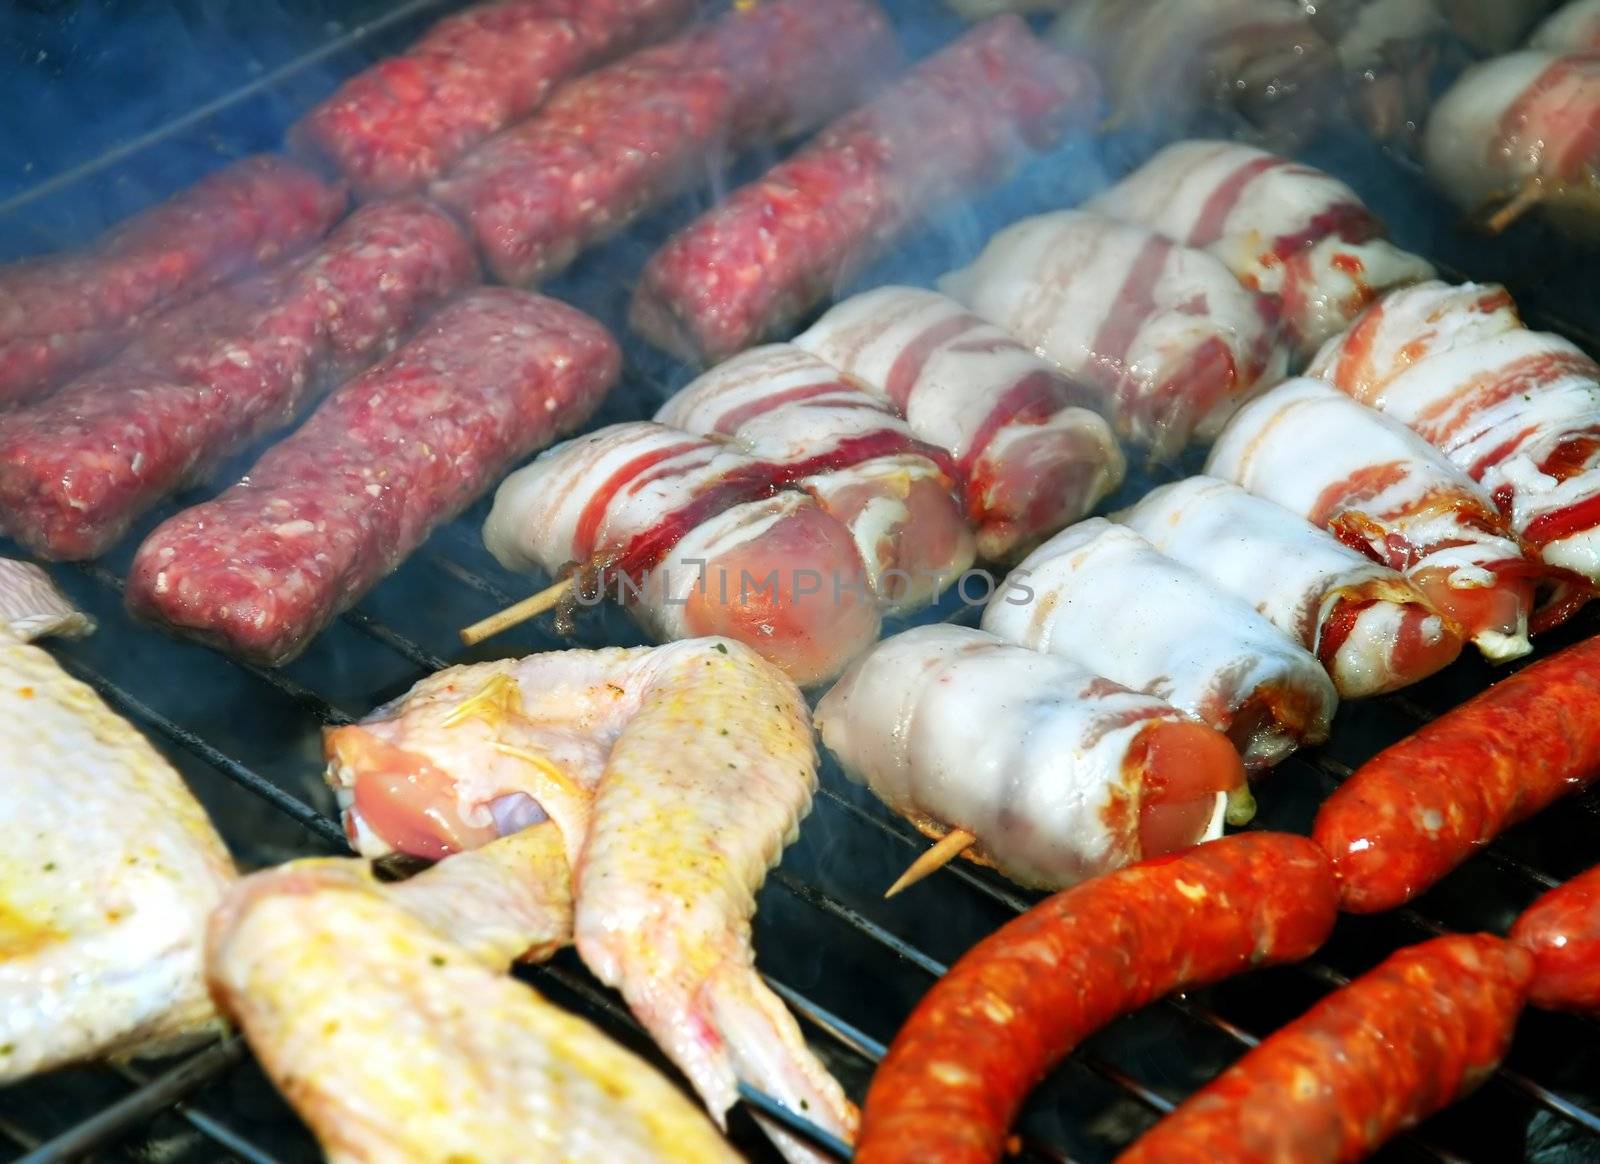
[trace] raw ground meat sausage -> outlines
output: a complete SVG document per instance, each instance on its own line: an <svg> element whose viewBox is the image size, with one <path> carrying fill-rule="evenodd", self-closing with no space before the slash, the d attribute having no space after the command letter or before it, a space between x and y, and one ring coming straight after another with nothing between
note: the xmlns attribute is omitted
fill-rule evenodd
<svg viewBox="0 0 1600 1164"><path fill-rule="evenodd" d="M1384 1141L1475 1088L1493 1071L1504 1055L1525 1000L1534 964L1526 951L1491 935L1448 935L1396 953L1372 971L1322 1000L1303 1016L1264 1040L1212 1083L1190 1098L1118 1158L1118 1164L1341 1164L1362 1160Z"/></svg>
<svg viewBox="0 0 1600 1164"><path fill-rule="evenodd" d="M297 432L267 452L244 479L222 495L168 519L138 550L127 584L129 610L242 656L273 665L285 662L424 540L436 524L457 514L495 480L513 460L584 422L609 389L620 371L620 352L602 326L572 307L529 293L502 288L475 290L442 309L417 338L334 393Z"/></svg>
<svg viewBox="0 0 1600 1164"><path fill-rule="evenodd" d="M1596 867L1541 896L1514 924L1509 938L1530 951L1535 958L1535 973L1529 1001L1541 1007L1600 1013L1600 867Z"/></svg>
<svg viewBox="0 0 1600 1164"><path fill-rule="evenodd" d="M675 235L647 265L636 290L631 317L634 327L660 347L706 364L727 357L791 322L923 214L940 203L1000 178L1016 160L1021 142L1040 148L1054 142L1074 120L1093 116L1097 88L1091 72L1036 40L1017 16L1006 16L988 21L921 65L875 101L835 122L806 147Z"/></svg>
<svg viewBox="0 0 1600 1164"><path fill-rule="evenodd" d="M289 135L294 146L328 159L364 197L418 191L476 144L535 109L560 82L603 60L661 36L691 17L696 7L694 0L506 0L476 5L439 22L403 54L383 60L350 79L300 120Z"/></svg>
<svg viewBox="0 0 1600 1164"><path fill-rule="evenodd" d="M761 139L794 136L855 101L897 56L886 22L871 0L769 0L654 47L644 49L565 85L538 114L485 142L431 186L433 196L468 221L485 263L506 283L525 284L554 275L584 247L620 230L642 211L728 159L733 152Z"/></svg>
<svg viewBox="0 0 1600 1164"><path fill-rule="evenodd" d="M860 1164L997 1162L1003 1154L1009 1127L1030 1089L1081 1040L1113 1019L1167 994L1260 966L1304 958L1322 944L1336 917L1336 887L1325 857L1304 837L1253 832L1213 841L1178 855L1146 861L1056 894L1001 928L971 950L926 994L891 1046L870 1088L854 1159Z"/></svg>
<svg viewBox="0 0 1600 1164"><path fill-rule="evenodd" d="M1341 883L1342 909L1358 913L1376 912L1402 905L1427 889L1500 832L1600 776L1600 636L1568 648L1500 682L1368 761L1326 800L1316 819L1312 836L1333 861Z"/></svg>
<svg viewBox="0 0 1600 1164"><path fill-rule="evenodd" d="M306 168L275 157L259 156L241 160L113 229L90 251L28 260L0 269L0 406L36 397L120 347L156 312L194 297L228 276L303 248L322 236L348 205L344 188L327 183Z"/></svg>
<svg viewBox="0 0 1600 1164"><path fill-rule="evenodd" d="M314 396L393 348L430 309L477 278L470 245L450 217L419 199L408 199L359 209L311 254L258 277L224 287L163 317L110 363L79 378L48 401L0 416L0 522L13 537L43 556L76 559L98 556L123 536L132 522L159 499L193 480L240 445L290 422Z"/></svg>

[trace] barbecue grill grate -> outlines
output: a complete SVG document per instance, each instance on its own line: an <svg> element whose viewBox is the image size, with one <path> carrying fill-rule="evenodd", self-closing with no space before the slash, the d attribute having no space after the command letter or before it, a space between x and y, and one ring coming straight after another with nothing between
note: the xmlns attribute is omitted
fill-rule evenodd
<svg viewBox="0 0 1600 1164"><path fill-rule="evenodd" d="M553 648L639 642L636 630L614 609L586 612L572 640L556 640L543 622L463 653L453 630L528 593L530 581L501 571L478 542L483 504L447 528L282 672L243 665L128 622L119 598L135 536L105 562L52 571L77 602L101 621L97 636L52 648L68 668L159 742L179 766L246 868L345 849L320 775L319 728L351 720L445 663ZM1102 1161L1264 1034L1396 948L1446 930L1503 929L1542 890L1600 860L1600 794L1587 793L1514 830L1411 908L1373 918L1346 918L1316 959L1161 1003L1091 1039L1035 1096L1022 1123L1024 1156L1049 1161ZM756 924L760 964L847 1088L860 1097L886 1041L930 982L965 948L1036 898L961 862L904 896L885 903L880 890L927 843L827 763L811 820L763 891ZM382 12L366 25L324 26L305 18L297 49L248 79L221 76L209 100L168 112L157 128L109 142L92 158L43 167L51 176L0 193L0 258L69 244L238 154L275 145L287 120L369 57L403 45L451 3L417 0L386 10L375 0L286 5L304 12ZM0 1156L43 1162L80 1158L267 1162L317 1159L316 1146L232 1037L166 1063L67 1070L0 1091ZM1506 1065L1476 1097L1391 1145L1386 1160L1600 1162L1600 1042L1590 1021L1529 1012ZM1352 181L1405 244L1454 269L1510 282L1533 326L1560 331L1600 355L1600 311L1583 295L1583 262L1527 226L1489 244L1459 234L1414 170L1356 140L1328 140L1309 159ZM1491 671L1474 658L1405 693L1343 708L1328 746L1294 758L1260 788L1260 826L1306 831L1318 801L1361 760L1486 685ZM922 281L967 259L1000 221L1079 200L1104 166L1119 173L1150 151L1150 141L1119 136L1095 154L1073 146L1038 162L976 207L943 217L858 281ZM715 183L588 256L550 290L605 319L629 350L626 379L595 423L645 416L690 373L631 340L620 318L632 274L666 232L714 195ZM570 953L526 973L533 985L661 1063L616 996L597 985ZM955 33L955 23L911 1L893 5L914 54ZM739 1147L764 1160L771 1153L745 1112L732 1129ZM1539 652L1600 631L1600 614L1584 613ZM923 618L973 621L976 610L953 598ZM247 454L217 474L226 482L250 462ZM144 531L200 492L153 514Z"/></svg>

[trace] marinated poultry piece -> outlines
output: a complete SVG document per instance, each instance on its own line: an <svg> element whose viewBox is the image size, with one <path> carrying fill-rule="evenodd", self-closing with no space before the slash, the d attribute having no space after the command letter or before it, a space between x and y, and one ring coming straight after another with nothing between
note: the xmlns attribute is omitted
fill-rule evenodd
<svg viewBox="0 0 1600 1164"><path fill-rule="evenodd" d="M742 5L669 41L633 53L565 84L535 115L502 131L467 154L430 187L431 196L465 220L486 264L504 283L526 284L554 277L584 248L622 230L640 214L708 174L723 170L743 148L804 133L865 95L899 59L886 19L872 0L773 0L759 5Z"/></svg>
<svg viewBox="0 0 1600 1164"><path fill-rule="evenodd" d="M1387 242L1383 225L1349 186L1325 172L1241 143L1195 140L1166 147L1129 176L1085 204L1085 209L1147 227L1188 246L1205 250L1220 259L1246 287L1271 297L1300 359L1309 358L1324 341L1341 330L1374 298L1389 288L1433 277L1431 264Z"/></svg>
<svg viewBox="0 0 1600 1164"><path fill-rule="evenodd" d="M1150 541L1155 548L1256 609L1278 629L1318 657L1343 698L1359 698L1399 689L1435 673L1459 656L1464 641L1459 631L1430 607L1420 591L1396 571L1369 558L1281 506L1219 479L1199 476L1157 488L1116 518Z"/></svg>
<svg viewBox="0 0 1600 1164"><path fill-rule="evenodd" d="M575 592L584 601L609 596L622 600L651 635L663 641L721 633L751 646L804 685L829 679L876 637L880 618L852 534L805 493L781 487L786 472L713 441L653 423L615 424L555 447L501 484L484 528L484 543L502 565L515 570L541 569L554 578L576 569Z"/></svg>
<svg viewBox="0 0 1600 1164"><path fill-rule="evenodd" d="M967 519L975 526L978 554L988 561L1012 561L1052 534L1086 515L1123 480L1126 462L1107 422L1093 410L1098 397L947 296L918 288L889 286L862 293L835 306L793 342L892 402L918 437L949 451L964 483Z"/></svg>
<svg viewBox="0 0 1600 1164"><path fill-rule="evenodd" d="M973 563L974 541L954 492L958 472L948 452L919 440L888 404L841 378L831 366L793 345L773 344L745 351L701 375L667 401L654 420L704 438L728 438L744 454L784 469L785 483L797 485L851 532L875 595L884 611L911 611L927 605Z"/></svg>
<svg viewBox="0 0 1600 1164"><path fill-rule="evenodd" d="M328 159L365 197L417 192L474 145L537 108L562 81L606 59L665 34L694 15L694 0L491 0L444 18L401 54L379 62L351 78L292 127L289 138L298 147Z"/></svg>
<svg viewBox="0 0 1600 1164"><path fill-rule="evenodd" d="M1146 229L1085 212L1064 211L1022 220L997 233L970 267L943 277L940 288L1060 367L1065 374L1091 388L1121 436L1149 448L1152 459L1170 458L1192 440L1211 440L1243 399L1283 377L1288 362L1270 300L1245 289L1219 259Z"/></svg>
<svg viewBox="0 0 1600 1164"><path fill-rule="evenodd" d="M1404 425L1360 404L1320 381L1304 378L1287 382L1241 409L1216 443L1205 471L1281 505L1381 563L1399 571L1491 661L1504 661L1529 653L1528 624L1534 579L1543 569L1527 558L1490 499L1474 482Z"/></svg>
<svg viewBox="0 0 1600 1164"><path fill-rule="evenodd" d="M715 362L765 338L780 336L810 308L825 299L914 224L940 208L1002 180L1032 150L1053 147L1071 127L1093 120L1099 85L1087 67L1046 47L1016 17L1001 17L974 29L923 61L871 102L841 117L756 181L740 188L671 238L643 268L629 319L650 341L691 361Z"/></svg>
<svg viewBox="0 0 1600 1164"><path fill-rule="evenodd" d="M203 948L205 921L236 877L228 853L179 775L135 729L109 709L89 687L68 675L47 652L23 642L12 627L33 631L64 618L60 597L40 589L37 578L8 561L0 578L5 612L0 634L0 815L7 839L0 851L0 1084L87 1058L168 1052L221 1029L203 978ZM20 602L19 577L35 601Z"/></svg>
<svg viewBox="0 0 1600 1164"><path fill-rule="evenodd" d="M1012 643L1061 656L1109 680L1163 699L1228 736L1251 770L1277 764L1298 747L1325 741L1337 703L1337 692L1318 660L1244 601L1212 584L1198 573L1161 554L1138 533L1100 518L1090 518L1047 541L1013 570L984 610L982 628Z"/></svg>
<svg viewBox="0 0 1600 1164"><path fill-rule="evenodd" d="M0 268L0 405L36 398L124 346L158 312L194 298L229 276L269 263L312 244L345 212L348 193L297 164L263 154L239 161L110 230L95 247L82 253L44 256Z"/></svg>
<svg viewBox="0 0 1600 1164"><path fill-rule="evenodd" d="M1529 49L1561 54L1600 52L1600 0L1571 0L1559 8L1534 31L1526 44Z"/></svg>
<svg viewBox="0 0 1600 1164"><path fill-rule="evenodd" d="M79 637L90 633L96 628L93 620L72 606L69 600L57 589L47 573L36 564L0 557L0 624L12 637L27 642L49 635Z"/></svg>
<svg viewBox="0 0 1600 1164"><path fill-rule="evenodd" d="M1344 335L1326 345L1309 371L1360 401L1408 425L1482 486L1526 545L1548 563L1600 583L1600 366L1573 344L1558 336L1526 329L1504 287L1432 282L1392 293L1371 307Z"/></svg>
<svg viewBox="0 0 1600 1164"><path fill-rule="evenodd" d="M823 740L849 774L932 839L960 829L977 839L963 855L1033 889L1060 889L1136 861L1178 850L1221 834L1230 793L1243 811L1245 774L1236 752L1222 736L1154 697L1130 691L1067 660L1012 645L981 631L946 625L919 627L887 639L856 663L817 706L816 721Z"/></svg>
<svg viewBox="0 0 1600 1164"><path fill-rule="evenodd" d="M329 396L299 430L267 451L243 479L218 496L169 518L142 543L130 571L125 597L130 611L243 657L276 666L292 658L426 539L433 529L468 506L515 461L583 423L618 377L621 357L614 341L596 320L559 301L511 288L481 288L449 302L412 341Z"/></svg>
<svg viewBox="0 0 1600 1164"><path fill-rule="evenodd" d="M736 1082L746 1081L848 1141L857 1116L838 1086L807 1049L795 1022L753 969L750 924L756 890L809 809L817 765L805 704L794 684L751 650L727 639L702 639L649 648L557 652L454 668L435 674L361 724L328 731L329 780L346 808L346 828L365 856L396 850L429 857L483 845L547 818L559 828L575 891L575 934L579 955L603 982L619 988L638 1018L689 1078L718 1119L737 1098ZM815 1157L775 1128L772 1136L793 1160Z"/></svg>
<svg viewBox="0 0 1600 1164"><path fill-rule="evenodd" d="M1594 127L1600 123L1600 57L1582 54L1563 56L1528 49L1498 57L1468 69L1437 102L1425 130L1423 154L1428 172L1438 189L1470 214L1494 211L1490 225L1502 225L1532 206L1541 206L1556 226L1592 237L1597 204L1595 170L1600 158L1600 140Z"/></svg>
<svg viewBox="0 0 1600 1164"><path fill-rule="evenodd" d="M238 1022L270 1078L310 1125L331 1161L416 1162L483 1161L733 1161L738 1159L701 1112L653 1068L504 972L514 948L540 933L537 917L526 919L515 896L519 886L537 886L536 845L518 833L475 853L460 854L404 883L379 885L360 861L299 861L242 881L218 911L210 927L208 971L222 1007ZM423 894L435 908L421 916L413 906ZM487 901L479 891L486 881L503 892Z"/></svg>

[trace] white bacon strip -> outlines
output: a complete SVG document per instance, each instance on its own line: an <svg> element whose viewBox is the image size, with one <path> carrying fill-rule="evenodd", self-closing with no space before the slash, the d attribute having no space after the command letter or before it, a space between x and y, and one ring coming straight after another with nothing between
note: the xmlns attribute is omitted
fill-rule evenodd
<svg viewBox="0 0 1600 1164"><path fill-rule="evenodd" d="M1039 541L1085 515L1123 480L1125 460L1107 422L1088 406L1098 403L1094 394L1062 374L1005 333L939 292L889 285L857 295L835 306L793 342L892 402L918 437L950 452L964 478L968 518L976 528L978 551L987 561L1013 561Z"/></svg>
<svg viewBox="0 0 1600 1164"><path fill-rule="evenodd" d="M1560 8L1537 28L1528 41L1528 48L1555 53L1583 53L1600 51L1600 0L1572 0Z"/></svg>
<svg viewBox="0 0 1600 1164"><path fill-rule="evenodd" d="M1241 409L1215 444L1205 471L1280 504L1402 573L1491 660L1506 660L1528 653L1527 622L1535 565L1530 563L1481 488L1404 425L1356 402L1322 381L1302 377L1285 383Z"/></svg>
<svg viewBox="0 0 1600 1164"><path fill-rule="evenodd" d="M1600 582L1600 367L1577 347L1558 336L1526 330L1504 288L1471 284L1454 287L1434 282L1385 297L1320 354L1312 370L1340 389L1407 424L1483 487L1526 543L1548 563Z"/></svg>
<svg viewBox="0 0 1600 1164"><path fill-rule="evenodd" d="M1324 741L1337 703L1336 689L1316 659L1244 602L1212 585L1196 572L1161 554L1141 535L1101 518L1091 518L1052 538L1022 562L985 609L983 628L1017 644L1059 655L1127 687L1163 698L1230 737L1251 770L1281 762L1297 746Z"/></svg>
<svg viewBox="0 0 1600 1164"><path fill-rule="evenodd" d="M661 641L719 633L748 644L805 685L829 678L877 636L878 616L865 569L849 531L804 493L782 488L783 472L720 443L656 424L640 422L610 426L547 451L502 483L484 529L485 544L503 565L520 571L538 568L555 577L574 564L602 586L607 597L626 599L642 624Z"/></svg>
<svg viewBox="0 0 1600 1164"><path fill-rule="evenodd" d="M1357 698L1394 690L1431 675L1459 656L1463 638L1427 604L1423 595L1397 572L1366 557L1281 506L1214 477L1197 476L1156 489L1117 517L1165 554L1251 606L1320 659L1343 698Z"/></svg>
<svg viewBox="0 0 1600 1164"><path fill-rule="evenodd" d="M815 719L822 737L847 772L930 837L961 827L978 838L966 855L1031 888L1051 889L1070 885L1148 856L1220 835L1227 793L1244 783L1238 757L1221 737L1152 696L1137 694L1090 673L1066 659L1029 651L967 627L923 626L885 640L854 665L818 706ZM1162 832L1163 805L1183 814L1177 831ZM1181 790L1167 787L1168 778L1197 782Z"/></svg>
<svg viewBox="0 0 1600 1164"><path fill-rule="evenodd" d="M1436 104L1424 135L1424 156L1427 168L1440 190L1470 212L1513 197L1530 182L1545 187L1547 202L1558 202L1567 188L1586 192L1592 188L1594 166L1600 159L1600 57L1523 51L1491 59L1466 71Z"/></svg>
<svg viewBox="0 0 1600 1164"><path fill-rule="evenodd" d="M1064 211L1021 220L994 236L972 266L944 277L940 287L1096 391L1121 434L1150 448L1155 459L1171 456L1192 439L1211 439L1243 399L1283 376L1287 363L1268 301L1244 289L1219 259L1145 229L1084 212Z"/></svg>
<svg viewBox="0 0 1600 1164"><path fill-rule="evenodd" d="M957 472L947 452L921 442L886 402L843 380L832 366L794 345L773 343L738 354L692 381L657 412L656 421L700 436L731 438L742 452L763 462L786 467L790 479L851 531L874 593L886 610L909 611L926 605L972 564L976 546L954 491Z"/></svg>
<svg viewBox="0 0 1600 1164"><path fill-rule="evenodd" d="M1086 204L1087 209L1150 228L1191 247L1203 249L1220 259L1246 287L1273 297L1303 357L1311 355L1321 343L1347 325L1374 297L1388 288L1433 277L1431 264L1388 243L1381 224L1350 187L1325 172L1249 146L1225 141L1184 141L1165 148L1127 177Z"/></svg>

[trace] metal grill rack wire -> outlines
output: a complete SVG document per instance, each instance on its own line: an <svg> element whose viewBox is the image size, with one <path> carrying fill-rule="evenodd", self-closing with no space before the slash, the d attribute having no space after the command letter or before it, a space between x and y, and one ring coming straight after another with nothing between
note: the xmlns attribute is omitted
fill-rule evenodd
<svg viewBox="0 0 1600 1164"><path fill-rule="evenodd" d="M345 848L318 775L316 739L321 726L347 722L447 662L565 646L638 641L614 610L585 615L573 643L531 626L471 653L458 650L452 629L525 594L530 583L499 570L476 540L482 505L450 526L326 634L304 659L280 672L243 665L128 623L119 606L128 548L104 562L54 571L75 598L102 621L95 638L56 649L63 663L172 755L248 867ZM1589 793L1512 832L1411 908L1378 918L1347 919L1315 960L1164 1002L1118 1024L1077 1052L1034 1097L1020 1128L1025 1159L1101 1161L1266 1033L1397 946L1452 929L1501 929L1532 896L1600 859L1600 795ZM812 817L761 895L757 924L758 964L797 1013L819 1052L859 1098L885 1043L916 999L964 948L1036 898L960 862L898 900L882 902L880 889L926 842L828 764ZM252 1065L242 1042L233 1036L169 1063L75 1069L0 1090L0 1156L40 1162L81 1158L276 1161L316 1159L315 1145ZM84 235L148 195L124 188L127 172L149 173L153 158L227 155L268 145L288 112L367 56L402 43L449 3L414 0L363 24L344 28L254 79L0 202L0 243L10 253L60 239L59 205L93 206L66 216ZM1507 1063L1472 1103L1434 1119L1385 1150L1386 1160L1600 1162L1600 1043L1592 1022L1530 1013ZM1451 277L1541 274L1514 284L1534 326L1560 331L1600 354L1600 316L1561 291L1581 275L1535 232L1479 249L1455 234L1415 171L1358 143L1337 140L1309 157L1356 183L1405 244L1439 257ZM1363 758L1485 685L1489 669L1467 660L1413 691L1345 708L1327 747L1295 758L1262 786L1260 826L1305 830L1317 802ZM926 278L981 242L983 225L1074 200L1085 178L1062 179L1085 155L1071 154L1038 167L974 209L940 221L859 281ZM554 289L620 328L616 301L652 241L711 194L704 190L584 262ZM660 1062L620 1002L568 955L526 973L535 986ZM645 414L688 373L630 344L628 380L598 422ZM1149 141L1103 142L1093 164L1115 171L1150 148ZM905 37L914 51L951 34L954 25L918 15ZM759 1158L766 1150L746 1115L734 1120L735 1141ZM1600 631L1600 617L1587 613L1553 637L1557 644ZM971 620L973 608L952 600L926 617ZM181 186L184 161L162 181Z"/></svg>

